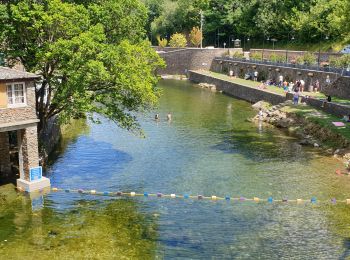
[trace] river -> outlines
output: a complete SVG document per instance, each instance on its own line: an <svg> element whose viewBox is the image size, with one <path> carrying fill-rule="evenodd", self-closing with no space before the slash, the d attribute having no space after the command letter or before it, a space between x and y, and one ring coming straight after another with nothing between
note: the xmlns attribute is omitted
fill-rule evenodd
<svg viewBox="0 0 350 260"><path fill-rule="evenodd" d="M169 193L212 196L253 197L283 199L310 199L315 196L318 201L350 198L350 177L334 175L334 170L342 165L336 160L322 155L317 149L301 147L296 139L275 128L252 123L246 120L255 114L249 103L196 87L188 82L167 80L159 83L162 93L159 106L155 111L141 115L140 122L147 138L137 137L119 128L113 123L101 118L101 124L77 122L68 129L53 162L46 172L54 187L77 189L95 189L99 191L128 191L171 194ZM74 259L182 259L345 259L350 256L350 207L344 204L275 202L223 201L145 197L106 197L59 192L49 193L39 202L39 209L34 210L30 198L20 196L5 207L0 208L0 255L8 259ZM154 113L160 113L160 122L153 121ZM169 111L174 119L168 123L166 116Z"/></svg>

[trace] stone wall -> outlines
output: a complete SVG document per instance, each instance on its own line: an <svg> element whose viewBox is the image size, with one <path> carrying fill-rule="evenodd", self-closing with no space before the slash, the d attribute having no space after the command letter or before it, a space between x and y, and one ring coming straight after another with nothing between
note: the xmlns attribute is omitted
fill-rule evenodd
<svg viewBox="0 0 350 260"><path fill-rule="evenodd" d="M263 100L275 105L284 102L286 99L286 97L277 94L271 93L255 88L244 86L231 82L204 75L190 70L189 75L189 80L195 83L199 83L203 82L215 85L217 90L221 91L224 93L232 96L238 98L254 103Z"/></svg>
<svg viewBox="0 0 350 260"><path fill-rule="evenodd" d="M27 89L26 90L27 106L18 108L14 108L0 109L0 124L5 123L15 123L13 122L28 120L33 119L37 119L36 112L35 90L35 87L34 82L27 82L26 85Z"/></svg>
<svg viewBox="0 0 350 260"><path fill-rule="evenodd" d="M11 170L10 158L9 149L9 137L8 132L0 132L0 174L2 173L6 174L10 172Z"/></svg>
<svg viewBox="0 0 350 260"><path fill-rule="evenodd" d="M23 168L24 174L23 178L28 181L29 181L29 174L30 168L37 167L39 166L38 145L37 130L37 129L37 125L30 127L18 131L20 131L20 140L21 138L20 147L20 151L21 156L20 157L20 161L23 161Z"/></svg>
<svg viewBox="0 0 350 260"><path fill-rule="evenodd" d="M299 51L285 50L259 49L250 49L250 54L255 54L257 53L262 56L262 51L264 54L264 58L269 59L269 57L273 54L280 55L278 56L288 57L288 61L295 60L297 57L305 55L308 52L304 51ZM340 57L344 54L339 53L321 52L320 53L320 62L328 62L330 58L336 57ZM319 52L312 52L317 60L318 60Z"/></svg>
<svg viewBox="0 0 350 260"><path fill-rule="evenodd" d="M333 89L332 94L339 97L344 98L350 98L350 94L347 90L350 85L350 77L341 77L337 73L325 72L308 70L296 68L278 66L272 65L260 64L252 62L246 61L236 61L228 60L224 58L218 58L213 60L211 70L217 72L227 74L232 69L234 73L238 77L243 78L246 73L251 73L251 74L255 71L259 72L258 80L275 79L277 82L279 75L283 75L287 81L294 81L303 79L306 84L306 91L310 88L317 79L320 81L321 90L328 88L329 92L332 87ZM340 78L341 78L342 85L337 85L338 87L336 89L334 84L332 85L333 82L338 82ZM328 75L331 82L331 87L325 82Z"/></svg>
<svg viewBox="0 0 350 260"><path fill-rule="evenodd" d="M54 149L59 142L61 137L61 128L58 119L58 117L54 117L49 119L46 125L46 128L42 130L39 136L39 140L40 154L42 164L45 164L46 160L50 154Z"/></svg>
<svg viewBox="0 0 350 260"><path fill-rule="evenodd" d="M220 57L224 54L228 52L228 49L221 49L223 48L215 49L186 48L161 48L157 47L156 49L159 53L159 54L165 61L167 65L166 69L161 69L156 72L161 75L167 74L170 75L185 75L190 70L197 70L202 69L209 70L212 62L214 58L218 56Z"/></svg>

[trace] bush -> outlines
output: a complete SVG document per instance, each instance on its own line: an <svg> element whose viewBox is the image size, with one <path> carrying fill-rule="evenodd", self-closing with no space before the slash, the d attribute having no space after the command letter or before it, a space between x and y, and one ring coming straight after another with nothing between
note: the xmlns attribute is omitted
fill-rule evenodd
<svg viewBox="0 0 350 260"><path fill-rule="evenodd" d="M314 65L316 62L316 58L314 54L308 52L303 55L304 63L304 64L309 65Z"/></svg>
<svg viewBox="0 0 350 260"><path fill-rule="evenodd" d="M231 56L233 58L243 59L244 57L243 53L236 51L232 53Z"/></svg>
<svg viewBox="0 0 350 260"><path fill-rule="evenodd" d="M296 63L302 65L314 65L316 62L316 56L313 54L308 52L304 54L304 55L296 57Z"/></svg>
<svg viewBox="0 0 350 260"><path fill-rule="evenodd" d="M276 62L284 62L285 60L285 56L283 55L272 53L274 54L271 54L269 58L271 60L269 61Z"/></svg>
<svg viewBox="0 0 350 260"><path fill-rule="evenodd" d="M262 60L262 54L257 52L253 52L255 53L250 54L250 59L253 60Z"/></svg>
<svg viewBox="0 0 350 260"><path fill-rule="evenodd" d="M201 30L197 27L193 27L189 35L190 42L191 42L193 46L197 47L201 44L202 38L202 34Z"/></svg>
<svg viewBox="0 0 350 260"><path fill-rule="evenodd" d="M169 40L169 45L172 47L185 47L187 45L187 41L185 35L184 35L180 33L176 33L172 35L170 41Z"/></svg>
<svg viewBox="0 0 350 260"><path fill-rule="evenodd" d="M157 35L158 46L163 48L166 47L168 42L167 39L163 38L162 40L159 35L158 37Z"/></svg>
<svg viewBox="0 0 350 260"><path fill-rule="evenodd" d="M332 67L345 68L350 67L350 54L346 54L340 57L331 57L329 60L329 62Z"/></svg>

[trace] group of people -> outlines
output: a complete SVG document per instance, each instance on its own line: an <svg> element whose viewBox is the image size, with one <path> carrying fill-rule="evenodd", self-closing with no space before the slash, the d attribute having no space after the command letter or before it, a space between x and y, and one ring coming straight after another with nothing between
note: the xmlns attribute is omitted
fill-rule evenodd
<svg viewBox="0 0 350 260"><path fill-rule="evenodd" d="M172 114L169 112L167 115L166 119L168 120L166 121L171 121L172 119ZM157 121L160 121L160 117L159 114L155 114L155 118L153 118Z"/></svg>

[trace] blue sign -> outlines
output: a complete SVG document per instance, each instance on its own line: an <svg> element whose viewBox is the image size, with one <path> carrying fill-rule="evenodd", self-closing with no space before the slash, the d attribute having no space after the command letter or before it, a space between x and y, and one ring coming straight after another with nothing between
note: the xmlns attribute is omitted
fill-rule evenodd
<svg viewBox="0 0 350 260"><path fill-rule="evenodd" d="M42 177L42 168L40 165L39 167L31 168L30 169L30 181L40 180Z"/></svg>

